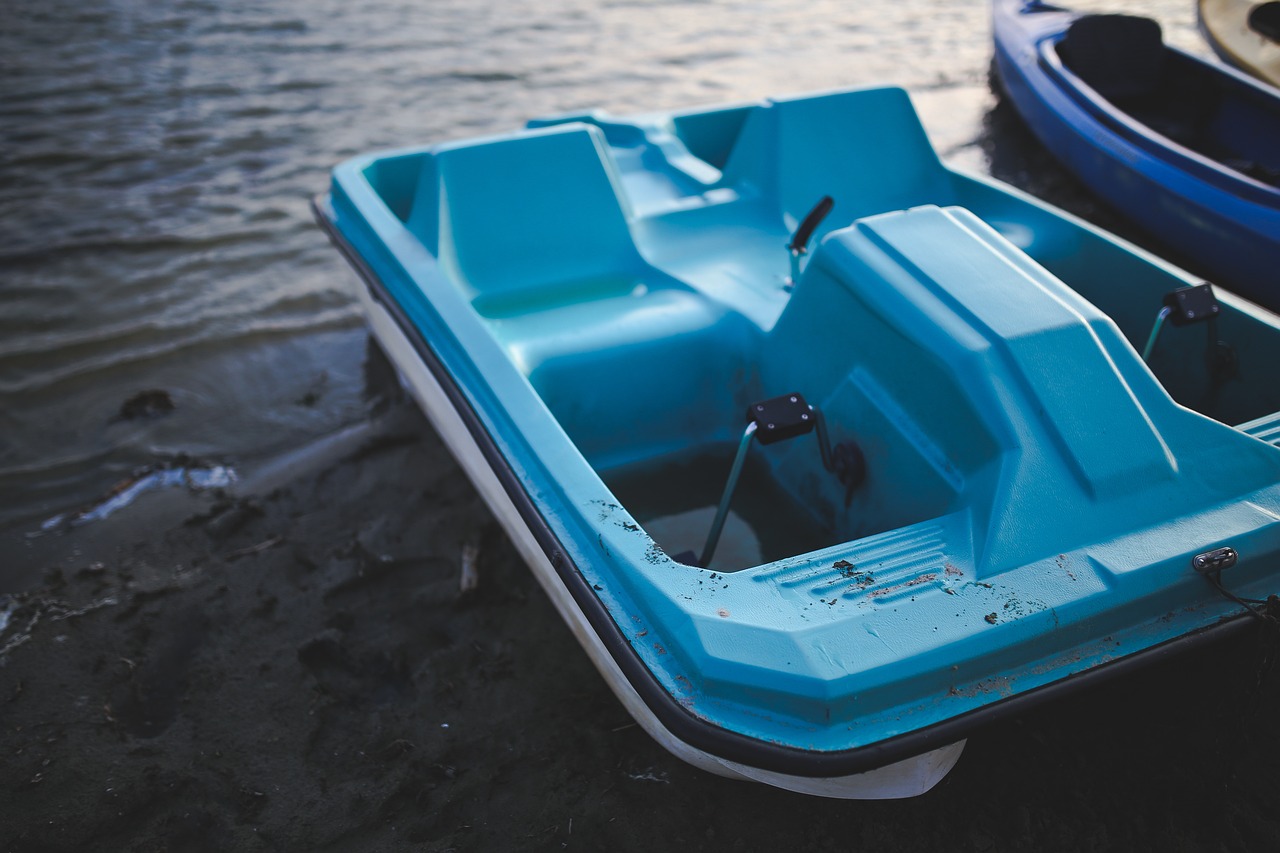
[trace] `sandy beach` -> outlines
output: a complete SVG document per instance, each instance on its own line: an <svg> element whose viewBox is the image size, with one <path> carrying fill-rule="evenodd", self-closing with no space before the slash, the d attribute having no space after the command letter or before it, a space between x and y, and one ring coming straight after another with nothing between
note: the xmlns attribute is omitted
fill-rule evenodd
<svg viewBox="0 0 1280 853"><path fill-rule="evenodd" d="M1280 745L1273 728L1280 701L1259 632L1203 650L975 735L956 769L930 794L907 801L842 803L705 775L667 754L634 724L608 690L413 403L383 386L362 426L231 492L202 494L181 518L88 559L75 557L78 531L61 534L62 560L51 561L39 586L10 599L0 646L0 850L732 850L1265 850L1280 846ZM135 507L134 529L173 514L172 500L160 496ZM465 594L459 589L465 560L480 582Z"/></svg>

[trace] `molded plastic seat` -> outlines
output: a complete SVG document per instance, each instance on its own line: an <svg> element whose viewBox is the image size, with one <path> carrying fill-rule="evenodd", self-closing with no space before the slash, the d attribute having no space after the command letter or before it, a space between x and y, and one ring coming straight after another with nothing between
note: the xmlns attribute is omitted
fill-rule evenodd
<svg viewBox="0 0 1280 853"><path fill-rule="evenodd" d="M947 174L933 151L905 92L896 88L873 91L836 92L820 96L777 99L749 114L724 170L725 185L749 184L778 205L790 232L824 195L832 196L836 205L817 236L869 214L931 202L950 203L953 194ZM866 162L876 162L876 169L862 168Z"/></svg>
<svg viewBox="0 0 1280 853"><path fill-rule="evenodd" d="M485 304L476 304L482 314L501 313L504 299L553 303L591 298L593 289L608 297L629 291L632 280L645 265L632 240L627 209L600 130L585 125L569 124L530 132L519 137L438 149L435 173L424 175L418 203L437 193L441 262L451 266Z"/></svg>

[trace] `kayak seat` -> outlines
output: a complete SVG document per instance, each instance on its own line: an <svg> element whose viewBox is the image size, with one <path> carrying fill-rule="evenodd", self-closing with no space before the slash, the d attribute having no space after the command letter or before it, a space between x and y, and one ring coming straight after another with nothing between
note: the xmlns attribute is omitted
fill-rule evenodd
<svg viewBox="0 0 1280 853"><path fill-rule="evenodd" d="M1200 75L1189 75L1170 57L1163 44L1159 24L1148 18L1114 14L1085 16L1074 21L1057 50L1064 65L1088 85L1122 111L1161 135L1193 150L1203 151L1206 145L1206 133L1213 119L1219 98L1215 87Z"/></svg>
<svg viewBox="0 0 1280 853"><path fill-rule="evenodd" d="M1165 49L1159 24L1148 18L1119 14L1084 15L1074 21L1056 48L1065 66L1101 95L1109 100L1141 98L1155 94L1159 90L1164 70Z"/></svg>
<svg viewBox="0 0 1280 853"><path fill-rule="evenodd" d="M530 132L520 137L437 149L434 170L425 173L416 206L432 196L438 221L440 263L464 290L482 316L495 316L620 295L632 291L647 269L633 241L629 224L630 212L600 129L580 124L566 124Z"/></svg>

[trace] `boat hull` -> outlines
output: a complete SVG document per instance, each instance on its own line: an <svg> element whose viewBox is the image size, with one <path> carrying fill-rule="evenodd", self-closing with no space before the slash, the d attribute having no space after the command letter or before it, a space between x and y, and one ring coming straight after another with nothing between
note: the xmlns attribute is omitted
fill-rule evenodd
<svg viewBox="0 0 1280 853"><path fill-rule="evenodd" d="M365 282L360 294L377 337L624 707L673 754L709 771L827 797L905 797L925 791L949 770L973 729L1243 625L1245 615L1194 576L1189 559L1225 536L1244 556L1232 585L1253 595L1269 589L1268 559L1280 546L1280 458L1273 447L1177 405L1110 320L1063 283L1089 288L1134 330L1147 325L1164 292L1192 281L1156 259L993 182L948 171L935 157L902 90L864 90L617 122L603 117L552 119L506 137L358 158L336 169L331 194L316 201L316 216ZM867 482L836 485L808 439L762 449L739 492L748 523L724 537L759 549L731 565L696 566L663 526L687 509L689 449L719 453L746 405L724 390L733 385L746 401L789 386L813 395L836 442L852 434L869 450ZM1280 389L1228 382L1205 367L1193 335L1177 331L1155 348L1155 367L1177 396L1230 423L1280 410ZM859 164L865 175L817 165L820 184L847 178L833 214L853 223L824 226L812 259L789 281L773 212L787 190L808 203L812 145L830 145L826 156ZM1252 364L1280 356L1277 319L1222 293L1220 331ZM785 520L795 491L807 509L828 514L829 527L805 533ZM838 123L876 128L849 157L846 134L812 134ZM789 139L803 140L800 158L757 156ZM634 484L637 469L665 504L658 513ZM1042 505L1053 511L1013 514L1008 507ZM584 279L589 263L604 264L606 273Z"/></svg>

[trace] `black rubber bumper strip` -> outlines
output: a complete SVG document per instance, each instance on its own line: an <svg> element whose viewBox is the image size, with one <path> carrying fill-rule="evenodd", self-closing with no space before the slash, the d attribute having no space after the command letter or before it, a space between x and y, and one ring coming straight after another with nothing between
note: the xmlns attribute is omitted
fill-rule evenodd
<svg viewBox="0 0 1280 853"><path fill-rule="evenodd" d="M1249 623L1245 613L1227 617L1213 625L1017 695L1006 697L952 718L872 744L841 751L804 750L742 735L695 716L668 693L644 664L560 544L447 369L421 333L386 290L384 285L338 230L327 211L328 196L318 196L312 201L313 215L360 277L374 299L387 310L445 392L486 460L572 598L631 685L657 719L677 739L695 749L732 762L775 773L812 778L827 778L866 772L937 749L970 736L976 730L1160 661L1241 632Z"/></svg>

